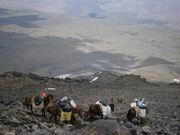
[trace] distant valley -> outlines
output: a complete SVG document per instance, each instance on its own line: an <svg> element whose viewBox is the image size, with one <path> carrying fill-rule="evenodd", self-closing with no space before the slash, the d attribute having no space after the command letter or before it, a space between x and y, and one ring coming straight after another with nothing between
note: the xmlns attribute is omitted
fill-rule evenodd
<svg viewBox="0 0 180 135"><path fill-rule="evenodd" d="M178 24L178 18L174 19L168 19L175 16L170 16L163 19L159 17L162 13L157 14L158 18L148 16L149 18L143 16L139 17L132 15L132 11L118 13L117 11L107 11L104 6L100 8L100 3L109 7L108 3L97 2L97 9L93 11L90 10L95 2L91 3L90 7L85 9L84 11L81 4L79 8L84 12L77 11L70 15L70 13L78 6L73 4L71 9L66 10L62 13L53 11L51 12L47 12L43 9L36 9L32 8L33 2L24 6L28 9L18 9L18 5L11 7L3 0L0 4L0 64L1 62L0 72L13 71L25 72L26 73L31 72L46 76L55 76L65 74L76 74L103 71L111 71L120 74L136 74L141 75L151 81L163 81L168 82L175 78L179 78L180 74L180 52L179 48L180 44L180 28ZM167 8L165 2L162 8ZM2 3L4 4L6 8L2 8ZM146 9L143 9L142 13L145 13ZM48 3L38 3L43 5ZM130 1L126 4L132 4ZM119 6L124 3L122 2ZM147 4L146 2L142 4Z"/></svg>

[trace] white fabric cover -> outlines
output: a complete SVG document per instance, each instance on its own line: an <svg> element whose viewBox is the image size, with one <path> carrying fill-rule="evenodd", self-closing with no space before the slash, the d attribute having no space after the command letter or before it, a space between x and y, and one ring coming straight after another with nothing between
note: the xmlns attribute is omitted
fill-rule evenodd
<svg viewBox="0 0 180 135"><path fill-rule="evenodd" d="M133 108L134 107L136 107L136 103L134 102L129 105Z"/></svg>
<svg viewBox="0 0 180 135"><path fill-rule="evenodd" d="M33 108L36 109L42 109L44 107L44 103L43 102L39 105L37 107L33 101Z"/></svg>
<svg viewBox="0 0 180 135"><path fill-rule="evenodd" d="M74 101L75 100L70 100L70 103L73 108L76 108L77 106Z"/></svg>
<svg viewBox="0 0 180 135"><path fill-rule="evenodd" d="M146 109L140 109L140 115L139 113L140 117L144 118L146 115Z"/></svg>
<svg viewBox="0 0 180 135"><path fill-rule="evenodd" d="M67 101L68 99L67 95L66 97L65 95L62 99L61 97L61 101Z"/></svg>
<svg viewBox="0 0 180 135"><path fill-rule="evenodd" d="M98 100L95 104L101 105L100 106L100 107L102 111L103 117L106 118L111 118L111 108L108 104L107 106L102 105Z"/></svg>

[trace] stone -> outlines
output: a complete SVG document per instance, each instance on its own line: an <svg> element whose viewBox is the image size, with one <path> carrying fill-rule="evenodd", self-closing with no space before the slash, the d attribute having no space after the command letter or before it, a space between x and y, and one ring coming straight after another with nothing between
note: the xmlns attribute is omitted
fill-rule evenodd
<svg viewBox="0 0 180 135"><path fill-rule="evenodd" d="M21 122L19 120L14 117L11 119L11 122L19 124Z"/></svg>
<svg viewBox="0 0 180 135"><path fill-rule="evenodd" d="M68 124L63 127L63 131L73 131L75 129L73 125L69 124Z"/></svg>
<svg viewBox="0 0 180 135"><path fill-rule="evenodd" d="M133 135L140 135L141 133L139 130L133 129L131 131L130 129L130 134Z"/></svg>
<svg viewBox="0 0 180 135"><path fill-rule="evenodd" d="M17 127L19 128L16 128L16 133L15 131L16 135L23 135L27 134L27 130L21 127Z"/></svg>
<svg viewBox="0 0 180 135"><path fill-rule="evenodd" d="M35 125L32 125L32 130L36 131L39 127L37 124L33 124Z"/></svg>
<svg viewBox="0 0 180 135"><path fill-rule="evenodd" d="M150 134L151 132L151 130L149 126L144 126L142 129L142 133L146 134Z"/></svg>
<svg viewBox="0 0 180 135"><path fill-rule="evenodd" d="M37 130L32 132L31 135L51 135L53 134L45 129L37 129Z"/></svg>
<svg viewBox="0 0 180 135"><path fill-rule="evenodd" d="M87 126L81 129L77 130L75 134L80 135L93 135L91 134L96 135L112 135L119 134L126 135L128 131L126 131L127 127L126 129L121 128L116 120L111 120L99 119L101 120L97 120L88 124Z"/></svg>
<svg viewBox="0 0 180 135"><path fill-rule="evenodd" d="M125 133L122 135L126 135L130 134L130 132L128 128L124 125L121 125L119 128L119 133Z"/></svg>
<svg viewBox="0 0 180 135"><path fill-rule="evenodd" d="M28 125L24 125L24 127L26 130L30 130L30 127Z"/></svg>
<svg viewBox="0 0 180 135"><path fill-rule="evenodd" d="M54 129L54 134L57 135L63 135L64 131L61 129L56 129L55 131Z"/></svg>
<svg viewBox="0 0 180 135"><path fill-rule="evenodd" d="M158 130L157 133L158 134L171 135L172 135L174 134L167 129L165 128Z"/></svg>
<svg viewBox="0 0 180 135"><path fill-rule="evenodd" d="M124 125L124 121L120 120L122 121L119 121L120 126L121 125Z"/></svg>
<svg viewBox="0 0 180 135"><path fill-rule="evenodd" d="M177 117L178 119L178 113L177 112L173 112L172 117L176 119Z"/></svg>
<svg viewBox="0 0 180 135"><path fill-rule="evenodd" d="M134 124L130 122L126 122L125 125L127 128L133 128L134 126Z"/></svg>
<svg viewBox="0 0 180 135"><path fill-rule="evenodd" d="M3 135L16 135L15 132L11 131L13 132L7 132Z"/></svg>
<svg viewBox="0 0 180 135"><path fill-rule="evenodd" d="M74 126L80 128L83 127L87 125L87 121L86 123L78 114L74 114L74 115L76 122L76 126Z"/></svg>

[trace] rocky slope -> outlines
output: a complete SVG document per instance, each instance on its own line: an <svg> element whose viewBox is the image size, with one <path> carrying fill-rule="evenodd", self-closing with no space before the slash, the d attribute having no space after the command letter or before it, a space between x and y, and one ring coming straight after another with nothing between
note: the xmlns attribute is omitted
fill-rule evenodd
<svg viewBox="0 0 180 135"><path fill-rule="evenodd" d="M65 134L92 135L116 134L120 135L143 134L164 134L171 135L180 134L180 85L174 84L152 83L147 82L147 81L139 76L127 75L118 76L108 72L103 72L97 77L99 77L94 83L89 83L89 79L72 79L68 78L64 80L46 77L41 77L34 74L24 74L16 72L8 72L0 75L0 134L11 134L24 135L28 134L39 135L46 135L57 134L61 135ZM37 89L51 88L55 88L55 91L47 91L48 94L54 94L58 99L66 95L72 97L76 103L82 105L86 111L90 103L95 103L97 100L107 98L108 100L113 99L115 106L115 111L113 114L113 119L109 120L99 120L92 122L84 122L86 126L81 127L77 127L70 125L62 126L49 121L49 115L45 118L40 117L40 112L36 112L36 115L31 115L23 104L25 96L35 94ZM143 126L141 126L131 123L126 120L126 115L130 105L134 98L138 98L141 97L145 97L149 101L148 108L148 114ZM121 99L123 103L119 103L117 99Z"/></svg>

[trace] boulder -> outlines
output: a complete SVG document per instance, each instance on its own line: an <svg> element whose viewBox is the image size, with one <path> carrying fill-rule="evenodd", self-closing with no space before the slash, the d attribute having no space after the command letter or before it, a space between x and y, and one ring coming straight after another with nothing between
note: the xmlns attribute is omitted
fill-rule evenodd
<svg viewBox="0 0 180 135"><path fill-rule="evenodd" d="M32 126L32 130L35 131L40 127L36 124L35 124L33 125Z"/></svg>
<svg viewBox="0 0 180 135"><path fill-rule="evenodd" d="M142 126L142 131L140 132L147 135L151 135L155 134L152 129L148 126L144 126L143 128Z"/></svg>
<svg viewBox="0 0 180 135"><path fill-rule="evenodd" d="M72 126L74 125L68 124L63 127L63 131L69 132L74 130L75 128Z"/></svg>
<svg viewBox="0 0 180 135"><path fill-rule="evenodd" d="M102 120L97 120L88 124L87 126L82 129L78 130L77 131L75 134L80 135L93 135L91 134L96 135L120 135L118 134L126 135L128 134L128 130L125 128L120 127L118 123L116 123L118 122L114 120L110 120L100 119Z"/></svg>

